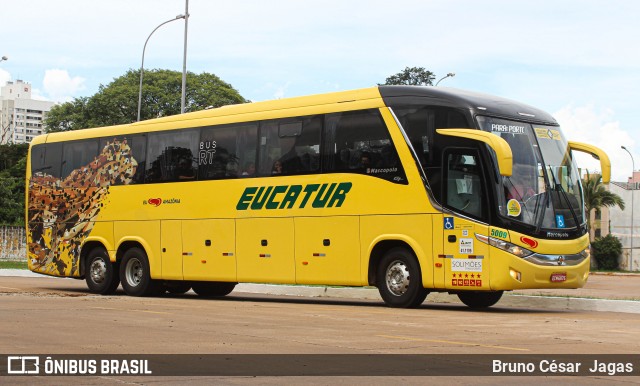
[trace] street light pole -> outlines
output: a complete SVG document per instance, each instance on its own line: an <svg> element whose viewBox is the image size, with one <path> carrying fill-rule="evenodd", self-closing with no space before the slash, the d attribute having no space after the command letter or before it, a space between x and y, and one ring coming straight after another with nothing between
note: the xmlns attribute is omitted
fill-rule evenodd
<svg viewBox="0 0 640 386"><path fill-rule="evenodd" d="M631 221L630 240L631 238L630 245L630 252L631 250L630 257L629 270L632 271L633 261L633 254L634 220L634 189L636 185L634 181L631 191ZM634 178L635 166L634 159L631 153L624 145L620 147L627 152L630 156L632 160L632 182Z"/></svg>
<svg viewBox="0 0 640 386"><path fill-rule="evenodd" d="M137 121L140 121L141 115L141 107L142 91L142 87L144 67L144 58L147 44L149 40L153 34L157 30L164 25L173 21L185 18L185 15L178 15L173 19L167 20L156 27L150 34L147 38L144 45L143 49L141 66L140 71L139 97L138 104Z"/></svg>
<svg viewBox="0 0 640 386"><path fill-rule="evenodd" d="M182 83L181 106L181 114L185 113L186 95L186 71L187 49L187 39L188 23L189 15L188 6L189 0L184 0L186 1L185 8L185 17L184 44L183 62Z"/></svg>
<svg viewBox="0 0 640 386"><path fill-rule="evenodd" d="M8 57L7 56L3 56L0 58L0 62L8 60Z"/></svg>
<svg viewBox="0 0 640 386"><path fill-rule="evenodd" d="M435 86L439 86L437 85L443 80L450 77L454 77L455 75L455 73L451 72L449 73L447 73L447 75L443 77L439 80L437 82L435 85Z"/></svg>

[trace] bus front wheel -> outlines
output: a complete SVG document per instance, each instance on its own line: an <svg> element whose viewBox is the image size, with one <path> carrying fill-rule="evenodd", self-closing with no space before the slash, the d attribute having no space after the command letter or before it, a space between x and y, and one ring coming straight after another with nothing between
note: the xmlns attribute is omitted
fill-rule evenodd
<svg viewBox="0 0 640 386"><path fill-rule="evenodd" d="M110 295L114 293L120 283L118 265L110 262L107 252L104 248L94 248L88 255L86 260L85 279L90 292L103 295Z"/></svg>
<svg viewBox="0 0 640 386"><path fill-rule="evenodd" d="M120 266L120 274L122 287L129 296L149 296L157 294L159 290L159 283L151 278L149 262L145 252L140 248L136 247L132 247L124 253Z"/></svg>
<svg viewBox="0 0 640 386"><path fill-rule="evenodd" d="M503 291L496 291L494 292L462 292L458 294L459 299L466 305L471 308L476 309L487 308L492 306L496 304L500 299L503 294Z"/></svg>
<svg viewBox="0 0 640 386"><path fill-rule="evenodd" d="M385 253L378 266L376 281L379 292L383 300L388 306L400 308L415 308L422 304L429 292L422 284L421 272L419 264L413 254L405 248L401 247L391 249Z"/></svg>

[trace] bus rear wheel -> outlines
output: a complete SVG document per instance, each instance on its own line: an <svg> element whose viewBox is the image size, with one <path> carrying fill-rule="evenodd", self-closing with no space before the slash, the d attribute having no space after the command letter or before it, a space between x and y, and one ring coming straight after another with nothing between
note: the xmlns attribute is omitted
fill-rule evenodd
<svg viewBox="0 0 640 386"><path fill-rule="evenodd" d="M132 247L124 253L120 266L120 274L122 287L129 296L151 296L157 294L160 288L160 283L152 279L150 275L150 267L146 253L140 248L136 247Z"/></svg>
<svg viewBox="0 0 640 386"><path fill-rule="evenodd" d="M90 292L103 295L109 295L114 294L120 282L118 265L111 263L106 250L100 247L91 250L88 255L86 260L85 279Z"/></svg>
<svg viewBox="0 0 640 386"><path fill-rule="evenodd" d="M497 291L493 292L462 292L458 294L459 299L466 305L471 308L476 309L488 308L494 305L499 301L503 294L503 291Z"/></svg>
<svg viewBox="0 0 640 386"><path fill-rule="evenodd" d="M203 297L220 297L225 296L232 292L235 287L237 283L227 282L192 282L192 288L194 292Z"/></svg>
<svg viewBox="0 0 640 386"><path fill-rule="evenodd" d="M412 252L403 247L393 248L386 252L382 258L378 267L376 281L379 292L383 300L389 306L399 308L414 308L420 306L424 301L429 292L422 284L421 271L419 265Z"/></svg>

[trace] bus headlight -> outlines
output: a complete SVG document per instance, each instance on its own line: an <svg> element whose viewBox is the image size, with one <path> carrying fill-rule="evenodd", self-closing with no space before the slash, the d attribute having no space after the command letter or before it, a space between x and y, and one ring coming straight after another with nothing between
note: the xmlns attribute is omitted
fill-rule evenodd
<svg viewBox="0 0 640 386"><path fill-rule="evenodd" d="M585 258L590 258L590 247L587 247L586 249L580 252L580 255L584 257Z"/></svg>
<svg viewBox="0 0 640 386"><path fill-rule="evenodd" d="M503 240L478 234L475 234L477 240L508 252L521 258L524 258L532 254L534 252L522 247Z"/></svg>

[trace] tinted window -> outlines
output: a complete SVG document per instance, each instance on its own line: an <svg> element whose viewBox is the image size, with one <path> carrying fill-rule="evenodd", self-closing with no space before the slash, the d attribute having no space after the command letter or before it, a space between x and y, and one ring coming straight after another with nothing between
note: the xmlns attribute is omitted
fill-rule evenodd
<svg viewBox="0 0 640 386"><path fill-rule="evenodd" d="M297 118L276 120L263 122L260 126L260 155L258 171L260 176L302 174L318 172L320 168L320 139L322 124L322 116L308 116Z"/></svg>
<svg viewBox="0 0 640 386"><path fill-rule="evenodd" d="M444 191L445 205L458 213L462 213L475 218L486 219L486 203L485 190L482 183L483 179L480 160L477 151L469 149L454 149L446 152L444 158L446 165Z"/></svg>
<svg viewBox="0 0 640 386"><path fill-rule="evenodd" d="M197 174L199 139L199 130L178 130L172 131L156 133L150 133L148 141L148 153L146 171L146 182L165 182L189 180L196 180Z"/></svg>
<svg viewBox="0 0 640 386"><path fill-rule="evenodd" d="M61 174L62 152L62 143L54 143L50 144L45 144L45 160L43 165L41 169L43 173L51 175L59 178Z"/></svg>
<svg viewBox="0 0 640 386"><path fill-rule="evenodd" d="M90 164L95 159L98 154L98 139L93 140L77 141L64 143L63 148L62 170L61 177L65 178L70 175L73 171L82 169Z"/></svg>
<svg viewBox="0 0 640 386"><path fill-rule="evenodd" d="M416 152L420 162L425 170L438 164L441 158L434 148L434 142L435 130L441 128L466 128L470 126L461 112L452 109L429 107L414 107L394 108L394 112L410 140L413 147Z"/></svg>
<svg viewBox="0 0 640 386"><path fill-rule="evenodd" d="M31 174L33 175L37 173L46 173L45 169L46 165L45 160L45 153L46 145L36 145L31 148Z"/></svg>
<svg viewBox="0 0 640 386"><path fill-rule="evenodd" d="M393 143L378 110L361 111L332 114L327 115L324 134L324 171L329 172L349 172L366 174L391 181L406 184L406 177Z"/></svg>
<svg viewBox="0 0 640 386"><path fill-rule="evenodd" d="M235 178L241 176L246 177L255 175L257 124L243 124L239 125L229 125L206 128L202 130L198 151L198 175L200 180Z"/></svg>

